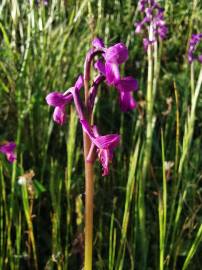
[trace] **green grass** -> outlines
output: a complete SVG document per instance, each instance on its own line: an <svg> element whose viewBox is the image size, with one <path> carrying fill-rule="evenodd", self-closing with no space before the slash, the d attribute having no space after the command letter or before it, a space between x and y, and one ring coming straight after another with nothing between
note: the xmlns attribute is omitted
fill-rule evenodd
<svg viewBox="0 0 202 270"><path fill-rule="evenodd" d="M37 269L81 269L83 260L84 200L84 168L82 144L82 131L77 121L74 106L69 106L67 124L61 128L52 122L52 109L46 105L45 96L52 91L63 91L73 84L78 74L82 73L85 55L94 36L99 35L109 45L121 40L128 45L130 56L122 70L123 74L132 75L139 81L139 92L135 95L139 105L138 110L123 114L119 108L116 90L102 85L95 111L95 121L101 129L101 133L121 133L121 146L116 149L110 175L102 178L100 165L96 161L95 174L93 264L94 270L119 270L123 269L152 270L197 270L201 270L202 211L201 207L202 197L201 172L202 164L201 151L202 143L201 130L202 124L201 67L198 62L190 66L187 61L188 41L192 33L202 32L202 5L200 1L172 0L158 1L165 7L166 21L169 27L168 38L157 47L155 57L147 56L143 49L141 37L134 34L133 23L141 18L137 10L137 1L77 0L66 1L50 0L48 6L38 5L33 1L16 1L1 0L0 8L0 139L11 139L16 141L18 158L16 164L10 166L1 154L0 169L0 269L6 270ZM19 176L32 169L36 173L29 186L19 186L18 181ZM172 106L167 106L170 98Z"/></svg>

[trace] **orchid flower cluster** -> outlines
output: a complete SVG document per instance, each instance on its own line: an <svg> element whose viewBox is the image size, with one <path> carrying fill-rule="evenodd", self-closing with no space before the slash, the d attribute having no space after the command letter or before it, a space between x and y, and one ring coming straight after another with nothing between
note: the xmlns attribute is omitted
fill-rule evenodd
<svg viewBox="0 0 202 270"><path fill-rule="evenodd" d="M135 32L137 33L141 33L143 29L146 29L148 33L148 37L143 39L143 41L144 49L147 51L149 45L150 45L154 44L157 40L159 38L163 40L164 38L165 40L168 31L164 18L164 9L160 7L160 5L153 0L140 0L138 4L139 9L145 16L142 21L135 23Z"/></svg>
<svg viewBox="0 0 202 270"><path fill-rule="evenodd" d="M15 151L16 145L15 143L11 141L12 142L7 142L0 145L0 152L4 154L9 162L12 163L16 160L16 155L14 151Z"/></svg>
<svg viewBox="0 0 202 270"><path fill-rule="evenodd" d="M126 47L123 43L119 43L107 48L101 39L95 38L92 43L92 47L87 53L84 67L84 80L90 81L90 67L96 56L100 56L93 66L98 72L92 83L88 96L86 107L83 104L80 97L80 92L84 84L83 77L82 75L80 75L73 86L63 93L57 92L53 92L47 95L46 100L49 105L55 107L53 115L53 119L57 124L62 125L66 122L66 105L70 104L73 100L83 130L88 136L91 142L91 146L87 158L87 162L94 162L97 155L103 169L103 176L108 175L109 173L109 165L112 161L114 148L120 143L120 136L117 134L100 135L96 125L91 126L91 124L86 116L91 114L93 111L95 99L97 95L98 87L103 81L106 81L107 85L115 87L118 91L120 107L122 111L127 111L136 108L136 103L133 97L133 92L138 89L138 83L132 76L125 77L121 77L119 70L119 65L125 62L128 58L128 51Z"/></svg>
<svg viewBox="0 0 202 270"><path fill-rule="evenodd" d="M200 34L193 34L191 37L190 41L189 41L188 58L189 63L192 63L193 61L197 61L201 63L202 63L202 54L201 54L197 56L195 54L196 49L199 43L202 39L202 33L198 33Z"/></svg>

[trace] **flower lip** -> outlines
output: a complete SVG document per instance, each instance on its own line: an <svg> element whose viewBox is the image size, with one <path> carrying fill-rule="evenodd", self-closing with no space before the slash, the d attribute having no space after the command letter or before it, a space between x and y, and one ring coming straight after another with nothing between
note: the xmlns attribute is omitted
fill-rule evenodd
<svg viewBox="0 0 202 270"><path fill-rule="evenodd" d="M56 106L54 110L53 117L53 119L57 124L62 125L66 122L65 107L66 106Z"/></svg>
<svg viewBox="0 0 202 270"><path fill-rule="evenodd" d="M119 95L119 99L121 110L124 112L126 112L135 108L136 108L137 105L136 102L133 97L131 92L127 92L121 91Z"/></svg>

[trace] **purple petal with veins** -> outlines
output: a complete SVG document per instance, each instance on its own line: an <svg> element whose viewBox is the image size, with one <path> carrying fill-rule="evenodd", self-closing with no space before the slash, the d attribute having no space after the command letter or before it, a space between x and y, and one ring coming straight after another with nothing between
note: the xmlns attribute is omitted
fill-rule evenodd
<svg viewBox="0 0 202 270"><path fill-rule="evenodd" d="M90 126L86 120L84 119L79 121L81 122L84 132L88 135L91 140L97 147L102 149L106 149L110 147L114 147L118 145L120 141L120 136L116 134L111 134L102 136L98 136L96 137L93 132Z"/></svg>
<svg viewBox="0 0 202 270"><path fill-rule="evenodd" d="M59 92L53 92L49 94L48 94L46 98L46 103L47 101L48 105L56 107L57 106L63 106L68 103L71 102L72 98L72 96L70 95L66 95L66 96Z"/></svg>

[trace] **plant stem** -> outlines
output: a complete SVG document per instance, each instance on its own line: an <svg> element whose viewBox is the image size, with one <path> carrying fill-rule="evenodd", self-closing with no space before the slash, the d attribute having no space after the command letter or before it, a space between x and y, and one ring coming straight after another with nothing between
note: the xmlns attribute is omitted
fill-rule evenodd
<svg viewBox="0 0 202 270"><path fill-rule="evenodd" d="M93 186L94 176L93 167L93 163L87 162L87 157L90 147L91 143L89 138L87 134L83 132L84 156L85 162L85 250L84 265L84 269L87 270L91 270L92 268L92 250L93 228L93 191L94 187ZM87 108L87 102L89 89L88 82L88 78L84 78L85 98L85 105ZM88 120L91 119L91 115L87 115Z"/></svg>

